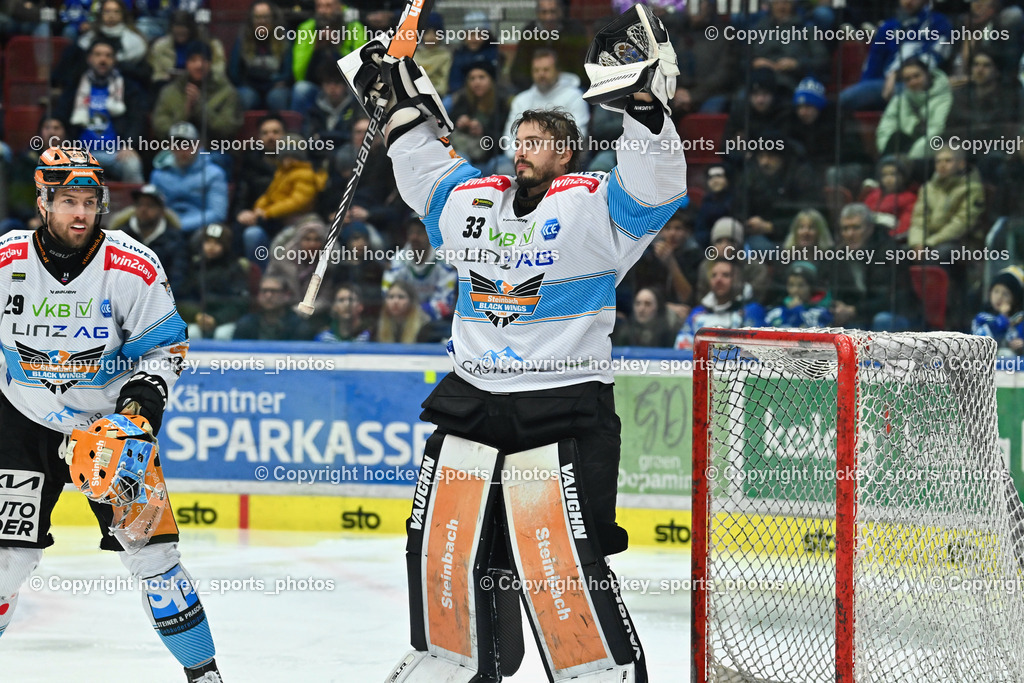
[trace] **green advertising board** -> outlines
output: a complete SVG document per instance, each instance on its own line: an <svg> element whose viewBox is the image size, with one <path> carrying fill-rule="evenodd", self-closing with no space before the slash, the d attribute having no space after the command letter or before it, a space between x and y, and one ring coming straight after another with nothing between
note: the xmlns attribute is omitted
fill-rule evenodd
<svg viewBox="0 0 1024 683"><path fill-rule="evenodd" d="M822 501L834 494L827 477L813 474L835 468L835 398L812 380L792 380L780 389L788 397L784 402L760 400L766 388L758 379L745 385L747 419L743 425L729 427L747 453L770 453L744 459L744 467L770 469L777 472L766 486L763 477L738 477L747 494L781 499ZM692 377L680 375L632 375L616 375L616 407L622 423L622 445L619 475L619 493L630 497L631 504L643 506L643 498L650 498L651 506L689 509L692 490ZM934 432L933 427L941 423L933 407L892 402L885 406L873 405L867 396L867 417L860 436L873 451L872 500L884 505L895 477L902 477L903 495L913 486L916 501L943 495L941 490L919 473L938 464L920 461L915 444L922 439L953 439L950 434ZM1024 381L1009 373L997 373L997 405L999 442L1019 493L1024 492ZM773 380L772 395L780 395L779 380ZM771 442L772 448L760 447Z"/></svg>

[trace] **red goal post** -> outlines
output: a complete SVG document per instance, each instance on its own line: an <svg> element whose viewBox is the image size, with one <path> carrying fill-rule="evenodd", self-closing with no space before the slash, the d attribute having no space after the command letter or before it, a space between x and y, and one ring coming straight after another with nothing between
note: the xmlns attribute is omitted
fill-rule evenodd
<svg viewBox="0 0 1024 683"><path fill-rule="evenodd" d="M954 333L886 334L851 330L701 329L694 345L693 411L692 681L786 681L925 680L1010 680L1024 673L1024 602L1012 586L1023 587L1024 513L998 447L995 419L994 343L989 339ZM983 596L950 588L966 577L982 578L995 589Z"/></svg>

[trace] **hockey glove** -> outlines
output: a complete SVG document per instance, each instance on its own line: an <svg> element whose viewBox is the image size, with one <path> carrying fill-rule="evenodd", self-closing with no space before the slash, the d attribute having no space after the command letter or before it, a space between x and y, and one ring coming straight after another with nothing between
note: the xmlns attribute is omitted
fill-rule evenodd
<svg viewBox="0 0 1024 683"><path fill-rule="evenodd" d="M584 95L586 101L612 111L623 112L633 93L650 93L661 105L666 113L671 113L670 102L675 93L676 77L679 73L676 56L663 24L646 5L637 4L628 10L597 33L586 57L585 68L592 85Z"/></svg>
<svg viewBox="0 0 1024 683"><path fill-rule="evenodd" d="M378 39L374 39L337 61L337 65L350 88L368 115L371 115L378 100L383 98L386 102L385 113L394 105L394 97L390 98L382 76L388 45Z"/></svg>
<svg viewBox="0 0 1024 683"><path fill-rule="evenodd" d="M139 415L145 418L152 426L152 433L158 433L162 420L162 415L166 405L167 395L166 383L161 377L144 373L138 373L129 380L122 388L116 403L117 412L124 415Z"/></svg>
<svg viewBox="0 0 1024 683"><path fill-rule="evenodd" d="M384 61L383 79L388 93L395 100L394 109L389 111L384 131L386 145L390 145L397 138L423 121L432 121L435 125L435 134L439 137L444 137L454 130L454 126L450 120L439 95L423 69L410 58L404 57L392 62L390 58Z"/></svg>

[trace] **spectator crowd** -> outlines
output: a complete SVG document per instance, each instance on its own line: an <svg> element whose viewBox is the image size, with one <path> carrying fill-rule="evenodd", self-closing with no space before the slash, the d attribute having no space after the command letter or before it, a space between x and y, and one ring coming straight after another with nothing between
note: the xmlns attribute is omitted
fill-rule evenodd
<svg viewBox="0 0 1024 683"><path fill-rule="evenodd" d="M1024 87L1024 10L1006 0L832 2L828 0L767 0L740 14L720 14L714 0L646 0L668 29L680 68L672 116L687 146L689 205L675 213L618 288L614 345L688 349L701 326L853 327L878 330L961 329L994 337L1005 355L1024 354ZM369 124L334 63L398 18L386 2L361 11L334 0L253 0L233 35L218 29L222 8L202 0L14 0L0 3L0 40L6 45L21 35L63 46L45 75L47 95L29 102L4 101L4 107L39 107L34 133L48 142L87 145L125 199L104 227L128 231L160 256L192 338L405 342L447 341L459 291L455 270L435 257L422 222L401 202L384 145L375 140L310 320L292 310L306 289ZM514 23L500 0L467 12L438 0L429 30L457 29L458 41L425 40L416 56L444 100L454 126L452 147L485 174L512 174L512 146L499 143L524 109L559 107L572 113L584 135L581 169L608 172L616 163L610 145L622 132L620 115L586 105L584 59L594 31L633 3L536 0L533 21ZM0 232L39 227L31 178L40 149L4 145L0 149ZM515 23L523 31L517 44L498 41L499 31Z"/></svg>

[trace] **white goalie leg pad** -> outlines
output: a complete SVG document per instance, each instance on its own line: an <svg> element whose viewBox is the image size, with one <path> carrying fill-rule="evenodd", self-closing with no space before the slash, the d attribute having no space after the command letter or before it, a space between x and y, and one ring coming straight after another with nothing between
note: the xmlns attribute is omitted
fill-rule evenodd
<svg viewBox="0 0 1024 683"><path fill-rule="evenodd" d="M478 675L476 670L467 668L450 661L425 652L413 651L408 653L387 678L385 683L410 683L414 681L419 681L435 683L472 683L476 680Z"/></svg>
<svg viewBox="0 0 1024 683"><path fill-rule="evenodd" d="M618 592L617 581L600 554L579 490L575 441L571 440L505 456L502 474L502 488L513 558L520 578L534 632L551 681L576 680L646 683L646 673L642 650Z"/></svg>
<svg viewBox="0 0 1024 683"><path fill-rule="evenodd" d="M42 549L35 548L5 547L0 549L0 634L2 634L11 621L17 602L19 588L38 565L43 555Z"/></svg>
<svg viewBox="0 0 1024 683"><path fill-rule="evenodd" d="M481 586L494 533L493 514L498 501L498 488L492 485L498 469L498 451L491 447L448 434L435 433L427 441L408 525L407 561L409 580L412 644L416 651L407 655L387 680L432 683L436 681L487 681L496 668L495 663L490 596Z"/></svg>

